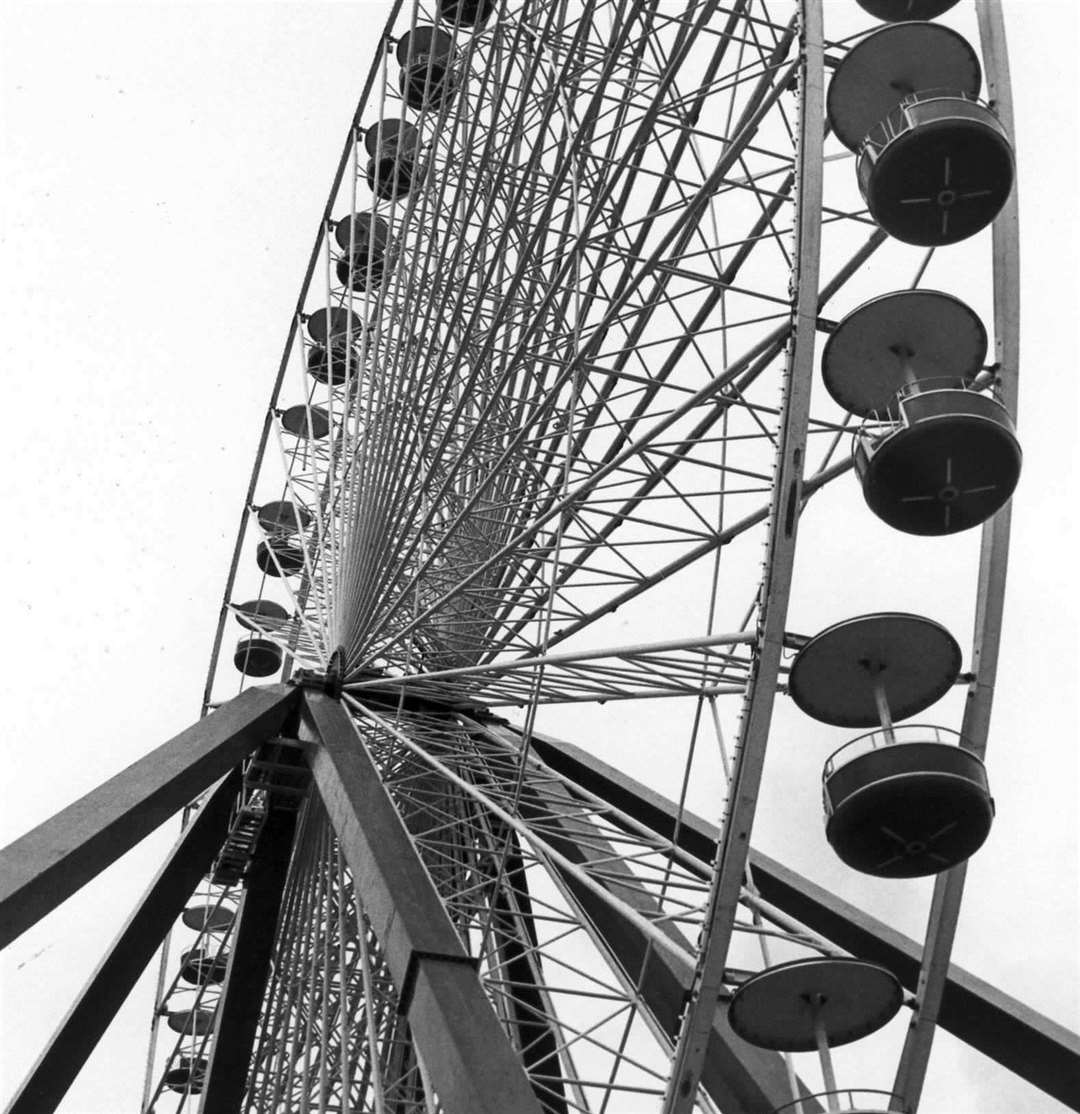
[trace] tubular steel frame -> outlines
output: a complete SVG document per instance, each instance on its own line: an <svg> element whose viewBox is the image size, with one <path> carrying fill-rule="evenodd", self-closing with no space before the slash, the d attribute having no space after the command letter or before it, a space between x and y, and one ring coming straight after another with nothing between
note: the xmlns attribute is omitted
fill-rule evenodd
<svg viewBox="0 0 1080 1114"><path fill-rule="evenodd" d="M10 1108L18 1112L54 1110L106 1024L194 891L238 913L228 928L200 930L196 941L225 967L221 988L199 987L192 1005L215 1018L210 1033L184 1031L147 1085L144 1112L163 1099L167 1069L188 1064L183 1109L414 1112L619 1110L646 1102L667 1114L823 1109L788 1057L752 1048L733 1034L720 1003L775 951L859 956L887 966L913 995L890 1108L915 1114L937 1024L1079 1110L1080 1041L949 962L965 875L961 865L936 881L925 942L912 941L749 848L776 692L782 692L797 529L808 500L852 467L831 461L851 419L811 401L815 339L830 301L846 297L894 246L829 176L824 77L853 36L828 38L819 0L688 0L676 14L654 0L568 0L498 11L486 26L453 28L455 92L410 113L393 90L392 37L439 15L394 4L331 190L275 382L229 574L205 692L203 720L3 852L2 943L14 938L169 816L202 797L173 853ZM695 701L678 800L669 801L593 756L536 730L537 708L647 698ZM284 651L283 683L221 698L224 627L245 580L240 560L258 543L297 545L303 568L296 583L272 546L258 596L278 585L292 617L252 623ZM1000 633L1009 525L1008 506L983 528L964 738L985 752ZM414 187L402 199L369 202L388 227L385 259L334 236L332 220L368 207L365 128L399 114L419 127ZM1016 193L993 229L995 364L985 372L1015 416L1018 350ZM992 104L1013 130L1000 3L974 0ZM710 600L681 635L627 642L611 616L677 606L679 591ZM322 386L307 383L313 320L333 306L349 321ZM722 824L712 827L687 808L711 722ZM331 432L322 439L291 434L279 408L294 368L308 424L321 408ZM268 499L291 499L310 512L297 531L268 530L255 512ZM733 593L720 576L743 537L762 542L761 573L737 563ZM525 707L521 727L496 718L495 709ZM180 984L167 985L164 948L158 1015ZM725 696L742 697L733 726ZM913 268L919 286L934 251Z"/></svg>

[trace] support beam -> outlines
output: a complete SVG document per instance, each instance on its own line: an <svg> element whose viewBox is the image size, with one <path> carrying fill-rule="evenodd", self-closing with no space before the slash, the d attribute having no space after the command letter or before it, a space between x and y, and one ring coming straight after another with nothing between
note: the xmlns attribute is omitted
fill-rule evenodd
<svg viewBox="0 0 1080 1114"><path fill-rule="evenodd" d="M476 971L364 743L341 704L322 693L306 692L301 736L313 744L308 753L314 780L352 873L357 895L385 958L425 1068L447 1114L542 1114L522 1067L485 996Z"/></svg>
<svg viewBox="0 0 1080 1114"><path fill-rule="evenodd" d="M674 1042L678 1036L680 1019L694 977L690 965L679 962L671 953L653 948L639 928L568 873L555 867L566 887L630 982L640 987L645 1006L659 1028ZM793 1099L784 1062L778 1054L754 1047L737 1036L730 1027L724 1008L715 1008L701 1075L701 1086L724 1114L757 1114L779 1108ZM565 815L554 814L549 805L540 803L528 777L541 772L535 763L529 763L519 804L520 814L543 825L546 840L575 864L584 865L594 860L602 862L606 885L621 900L647 916L656 917L661 911L653 897L644 891L636 875L620 862L615 848L606 843L588 820L573 818L574 796L567 790ZM668 922L661 922L662 930L685 948L685 938ZM496 738L513 742L516 736L490 725L486 730ZM803 1101L804 1114L823 1110L815 1099ZM543 791L548 798L559 790L547 779ZM800 1082L800 1095L810 1093Z"/></svg>
<svg viewBox="0 0 1080 1114"><path fill-rule="evenodd" d="M517 835L511 828L496 832L497 841L508 840L503 880L491 898L493 908L492 927L497 943L500 966L513 989L510 1004L511 1019L518 1035L519 1046L524 1050L523 1059L534 1082L534 1090L545 1114L569 1114L559 1054L560 1032L549 1022L550 1002L544 991L532 905Z"/></svg>
<svg viewBox="0 0 1080 1114"><path fill-rule="evenodd" d="M231 807L241 786L240 774L236 771L223 782L192 819L143 897L14 1098L6 1114L50 1114L55 1110L180 913L227 836Z"/></svg>
<svg viewBox="0 0 1080 1114"><path fill-rule="evenodd" d="M266 738L277 732L299 693L294 688L280 685L249 689L113 777L0 852L0 949L8 944L125 853L159 825L225 775Z"/></svg>
<svg viewBox="0 0 1080 1114"><path fill-rule="evenodd" d="M956 965L950 964L938 1021L944 1029L1040 1089L1074 1109L1080 1109L1080 1037ZM751 851L749 859L755 885L762 898L845 950L888 968L908 990L917 989L922 950L920 944L757 851ZM675 838L677 811L675 804L573 745L533 733L532 748L547 764L666 838ZM705 820L684 811L675 841L683 850L701 860L704 869L712 857L718 830Z"/></svg>
<svg viewBox="0 0 1080 1114"><path fill-rule="evenodd" d="M241 1108L250 1066L253 1044L270 970L270 963L276 937L283 892L293 848L299 801L294 793L286 796L270 794L268 813L254 848L244 883L244 892L238 912L236 933L216 1014L211 1056L199 1109L201 1114L233 1114Z"/></svg>

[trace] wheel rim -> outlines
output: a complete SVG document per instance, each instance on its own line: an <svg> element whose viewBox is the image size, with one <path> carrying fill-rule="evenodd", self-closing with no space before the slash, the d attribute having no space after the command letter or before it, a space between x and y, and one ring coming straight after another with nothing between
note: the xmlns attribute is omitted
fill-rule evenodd
<svg viewBox="0 0 1080 1114"><path fill-rule="evenodd" d="M286 499L302 492L323 511L310 530L302 586L281 584L296 620L276 636L297 662L319 671L341 646L346 697L366 746L377 755L429 862L446 856L446 836L425 834L431 778L463 803L453 822L479 838L475 809L485 813L492 885L501 884L515 854L525 875L551 866L553 850L534 827L551 797L528 814L514 794L542 705L651 696L696 696L699 712L744 744L733 713L713 711L723 696L751 693L744 707L764 751L785 626L787 586L794 540L800 474L832 479L832 453L805 456L806 400L774 404L781 380L808 383L798 348L784 361L793 305L787 292L797 180L806 198L808 165L820 167L821 151L800 154L792 132L782 153L765 142L798 117L798 101L768 72L797 57L773 13L774 43L756 44L758 72L732 79L726 123L753 121L759 139L710 182L706 168L724 160L722 132L686 124L650 151L668 160L685 136L657 217L640 245L634 242L650 211L633 207L651 172L644 157L624 199L603 167L618 162L619 146L591 167L568 156L577 136L633 133L629 97L620 122L570 106L551 58L527 64L516 49L534 33L508 17L458 38L467 75L452 102L415 113L427 144L425 177L396 199L375 202L405 260L373 284L390 310L357 346L373 351L382 378L361 383L356 404L347 399L358 368L346 363L344 387L320 383L307 401L328 411L331 438L286 445ZM725 625L721 580L714 571L702 581L711 600L705 633L628 646L616 637L615 606L636 625L651 610L677 611L694 580L680 574L742 544L754 530L771 545L764 579L732 559L744 597ZM873 258L882 241L857 220L836 220L840 232L820 252L827 281L822 302L845 288L856 261ZM506 105L494 109L499 84L533 90L521 103L542 122L505 125L501 164L491 163ZM481 723L488 710L525 706L517 757ZM324 873L348 873L317 809L308 821ZM610 1095L635 1087L633 1055L611 1054ZM456 914L483 945L498 914L491 906L479 922L461 901ZM514 963L490 943L489 994L499 1001L499 973ZM796 260L805 289L816 290L817 246ZM470 227L478 196L488 208L475 240L435 230ZM522 217L546 198L556 198L542 231ZM718 313L725 319L711 348L698 335ZM706 901L709 891L688 867L680 881ZM832 437L841 423L808 415L813 429ZM571 904L565 874L545 900ZM559 1061L566 1095L586 1085ZM726 476L723 495L697 474L712 469ZM660 1036L661 1062L681 1042L678 1032ZM695 965L703 956L681 942L668 950ZM696 724L678 759L688 778ZM350 165L363 186L366 157L361 144ZM526 1063L543 1088L551 1060ZM603 88L618 87L621 67L610 63ZM367 962L378 981L378 943L371 939ZM533 258L551 269L545 283L528 269ZM406 688L414 707L388 715ZM498 814L499 801L510 801L517 827ZM371 288L352 295L363 319ZM742 231L730 233L722 218L738 212ZM811 294L802 313L816 318L819 300ZM633 1008L638 991L614 980ZM737 206L739 190L752 194L753 207ZM446 177L452 163L468 191ZM663 899L646 921L663 922ZM772 478L777 445L783 483ZM310 300L324 307L340 290ZM663 852L638 832L649 854ZM533 316L514 319L519 301ZM654 927L650 947L666 947ZM661 1101L666 1081L649 1086Z"/></svg>

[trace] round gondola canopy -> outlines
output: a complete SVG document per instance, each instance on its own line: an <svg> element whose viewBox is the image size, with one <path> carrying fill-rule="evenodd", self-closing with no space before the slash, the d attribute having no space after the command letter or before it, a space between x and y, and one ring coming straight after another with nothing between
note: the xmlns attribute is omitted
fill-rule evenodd
<svg viewBox="0 0 1080 1114"><path fill-rule="evenodd" d="M186 1035L204 1035L212 1031L214 1022L214 1012L207 1009L197 1008L190 1010L170 1011L167 1016L167 1024L173 1031Z"/></svg>
<svg viewBox="0 0 1080 1114"><path fill-rule="evenodd" d="M206 1059L201 1057L195 1058L181 1056L177 1067L172 1068L165 1073L163 1080L166 1087L175 1092L189 1092L193 1094L199 1094L202 1090L208 1065Z"/></svg>
<svg viewBox="0 0 1080 1114"><path fill-rule="evenodd" d="M256 550L256 562L261 571L270 576L276 577L298 574L304 567L304 552L288 544L260 542Z"/></svg>
<svg viewBox="0 0 1080 1114"><path fill-rule="evenodd" d="M983 365L987 351L987 332L981 320L966 304L950 294L928 290L907 290L885 294L868 301L847 315L828 338L822 354L822 374L826 388L839 406L862 417L895 411L897 391L911 380L948 380L959 386L973 381Z"/></svg>
<svg viewBox="0 0 1080 1114"><path fill-rule="evenodd" d="M432 57L436 60L448 60L454 51L452 35L443 29L428 25L420 25L401 36L396 45L396 57L399 64L405 66L427 64L428 58Z"/></svg>
<svg viewBox="0 0 1080 1114"><path fill-rule="evenodd" d="M904 613L875 613L842 621L818 633L801 648L793 662L788 680L788 693L799 708L818 721L839 726L872 727L881 724L874 685L882 686L892 717L898 720L917 714L940 699L956 681L962 660L959 644L945 628L931 619Z"/></svg>
<svg viewBox="0 0 1080 1114"><path fill-rule="evenodd" d="M815 1027L820 1026L830 1047L845 1044L873 1033L889 1022L902 1005L902 989L896 978L887 969L860 959L816 957L773 966L751 977L736 990L728 1007L728 1020L737 1034L753 1045L779 1051L813 1051L817 1046Z"/></svg>
<svg viewBox="0 0 1080 1114"><path fill-rule="evenodd" d="M495 0L438 0L437 6L439 14L445 23L472 27L481 26L485 23L495 9Z"/></svg>
<svg viewBox="0 0 1080 1114"><path fill-rule="evenodd" d="M248 676L261 678L271 676L282 666L283 652L277 644L265 638L252 637L240 640L236 647L234 655L234 664L238 671Z"/></svg>
<svg viewBox="0 0 1080 1114"><path fill-rule="evenodd" d="M289 612L283 607L275 602L268 600L256 599L232 605L234 613L240 626L247 630L256 631L262 630L266 624L273 625L289 620Z"/></svg>
<svg viewBox="0 0 1080 1114"><path fill-rule="evenodd" d="M397 119L390 119L377 122L366 130L364 139L365 147L369 155L375 155L380 148L391 146L402 151L412 151L420 146L420 133L417 127L408 121Z"/></svg>
<svg viewBox="0 0 1080 1114"><path fill-rule="evenodd" d="M230 906L222 904L208 904L199 906L193 906L185 909L182 915L182 921L185 926L196 931L224 931L231 927L235 918L235 910Z"/></svg>
<svg viewBox="0 0 1080 1114"><path fill-rule="evenodd" d="M257 516L260 527L268 534L294 534L309 527L312 521L311 512L301 505L288 501L273 501L258 507Z"/></svg>
<svg viewBox="0 0 1080 1114"><path fill-rule="evenodd" d="M953 7L959 0L856 0L860 7L876 18L889 22L899 22L934 19Z"/></svg>
<svg viewBox="0 0 1080 1114"><path fill-rule="evenodd" d="M328 412L321 407L298 405L289 408L282 412L280 417L283 428L295 436L307 439L322 439L329 433L330 425Z"/></svg>
<svg viewBox="0 0 1080 1114"><path fill-rule="evenodd" d="M345 252L367 252L370 244L376 256L385 251L389 241L389 227L383 218L375 214L364 212L358 212L340 219L335 226L335 238L340 249Z"/></svg>
<svg viewBox="0 0 1080 1114"><path fill-rule="evenodd" d="M910 94L930 90L947 90L973 97L978 96L982 79L981 68L975 51L961 35L944 26L922 22L894 24L877 29L852 48L835 71L828 89L827 102L829 120L837 137L851 150L857 150L876 125L880 123Z"/></svg>
<svg viewBox="0 0 1080 1114"><path fill-rule="evenodd" d="M356 335L366 326L356 313L344 307L338 306L319 310L311 314L307 320L307 329L310 336L316 343L324 345L335 340L344 343L344 338L351 334Z"/></svg>

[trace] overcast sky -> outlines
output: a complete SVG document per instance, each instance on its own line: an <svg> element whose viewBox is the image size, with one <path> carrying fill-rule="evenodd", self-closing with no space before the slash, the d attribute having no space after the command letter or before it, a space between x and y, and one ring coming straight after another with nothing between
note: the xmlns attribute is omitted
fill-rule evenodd
<svg viewBox="0 0 1080 1114"><path fill-rule="evenodd" d="M246 481L276 365L334 166L386 11L383 3L7 4L1 8L3 329L0 339L6 424L2 581L9 595L3 638L5 801L0 839L7 842L194 720ZM1018 495L1003 661L988 762L999 815L991 841L973 864L957 956L969 969L1073 1027L1077 1025L1077 884L1076 527L1077 177L1075 95L1076 14L1072 0L1015 0L1007 6L1017 101L1024 281L1023 354L1020 425L1026 465ZM8 950L4 970L3 1093L10 1094L176 833L155 836ZM136 1108L150 1007L146 991L132 1002L61 1109L69 1114L103 1114ZM942 1051L959 1089L936 1092L939 1114L1054 1110L1045 1098L980 1079L945 1043ZM810 852L799 868L822 877Z"/></svg>

